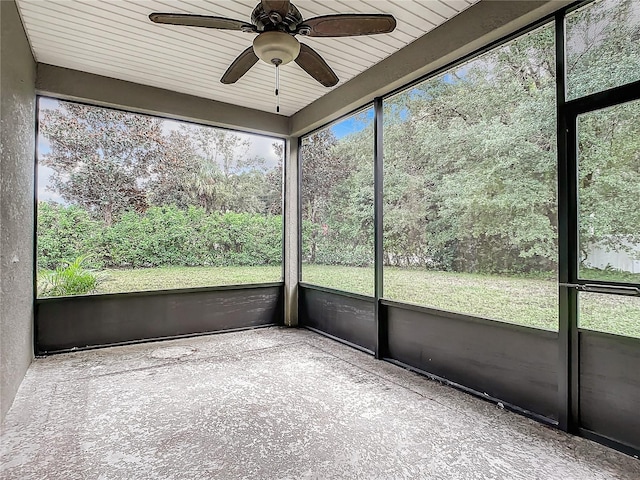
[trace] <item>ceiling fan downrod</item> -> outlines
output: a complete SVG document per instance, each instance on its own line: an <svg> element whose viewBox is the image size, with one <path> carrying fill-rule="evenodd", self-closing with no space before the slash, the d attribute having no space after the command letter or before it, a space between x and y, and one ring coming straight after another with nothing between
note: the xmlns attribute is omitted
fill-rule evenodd
<svg viewBox="0 0 640 480"><path fill-rule="evenodd" d="M275 86L276 108L276 113L280 113L279 89L280 91L279 80L279 66L282 62L277 59L273 59L272 62L275 66Z"/></svg>

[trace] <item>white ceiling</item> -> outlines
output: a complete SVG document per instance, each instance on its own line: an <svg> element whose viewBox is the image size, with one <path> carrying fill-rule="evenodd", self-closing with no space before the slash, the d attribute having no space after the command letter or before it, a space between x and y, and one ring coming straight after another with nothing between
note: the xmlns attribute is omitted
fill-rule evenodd
<svg viewBox="0 0 640 480"><path fill-rule="evenodd" d="M188 13L229 17L248 22L258 0L134 0L16 0L35 58L40 62L161 88L275 113L274 68L260 61L234 85L222 85L219 79L236 56L251 44L255 34L178 26L158 25L148 21L148 14L154 11ZM330 0L326 1L294 0L304 18L333 13L391 13L397 18L397 28L393 33L366 37L336 38L301 38L321 54L340 78L339 86L470 6L479 0ZM331 90L318 84L295 64L281 66L280 79L281 114L290 116Z"/></svg>

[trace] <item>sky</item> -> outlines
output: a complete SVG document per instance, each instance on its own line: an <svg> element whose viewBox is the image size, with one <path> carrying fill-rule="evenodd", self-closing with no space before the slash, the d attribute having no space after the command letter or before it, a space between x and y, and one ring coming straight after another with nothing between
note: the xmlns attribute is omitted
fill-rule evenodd
<svg viewBox="0 0 640 480"><path fill-rule="evenodd" d="M374 116L374 111L372 107L352 115L345 119L341 120L330 126L330 129L337 139L344 137L350 134L356 133L364 129L371 124Z"/></svg>
<svg viewBox="0 0 640 480"><path fill-rule="evenodd" d="M374 113L373 107L369 108L351 115L346 118L336 122L329 127L338 140L350 134L357 133L370 125L374 117ZM465 76L469 69L469 62L459 66L456 70L456 75L461 78ZM434 77L437 79L439 78L446 83L453 83L456 79L449 73ZM393 101L396 95L386 98L385 101ZM407 116L407 111L400 112L401 118ZM418 93L418 89L412 88L410 91ZM432 81L432 79L426 81Z"/></svg>
<svg viewBox="0 0 640 480"><path fill-rule="evenodd" d="M37 141L37 153L38 157L37 172L37 199L40 201L54 201L60 203L64 203L64 201L58 193L50 191L46 188L49 182L49 179L52 173L52 169L41 164L40 160L42 155L48 153L50 149L49 143L43 135L39 134ZM43 97L39 97L39 110L56 108L58 102L55 100Z"/></svg>

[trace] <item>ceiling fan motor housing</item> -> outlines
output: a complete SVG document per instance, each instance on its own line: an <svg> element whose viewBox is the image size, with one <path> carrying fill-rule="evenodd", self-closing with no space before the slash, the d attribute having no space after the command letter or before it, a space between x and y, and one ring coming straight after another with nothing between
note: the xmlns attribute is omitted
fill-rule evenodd
<svg viewBox="0 0 640 480"><path fill-rule="evenodd" d="M280 30L292 32L296 30L297 26L302 23L303 19L301 14L294 4L289 4L287 15L283 16L276 12L265 11L265 10L260 2L252 12L251 19L252 24L255 25L258 31Z"/></svg>
<svg viewBox="0 0 640 480"><path fill-rule="evenodd" d="M289 63L297 58L300 52L300 44L296 38L289 34L279 31L268 31L260 34L253 40L253 49L256 56L268 64L272 64L277 66Z"/></svg>

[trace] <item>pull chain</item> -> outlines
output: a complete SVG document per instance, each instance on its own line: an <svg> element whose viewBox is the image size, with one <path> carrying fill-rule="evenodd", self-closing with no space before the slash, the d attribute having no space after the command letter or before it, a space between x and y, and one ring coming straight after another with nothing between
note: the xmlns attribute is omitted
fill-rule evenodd
<svg viewBox="0 0 640 480"><path fill-rule="evenodd" d="M280 111L279 89L279 66L277 63L275 66L275 86L276 106L276 112L279 113Z"/></svg>

